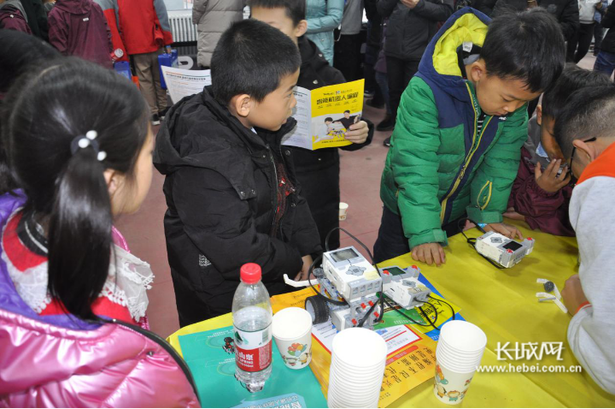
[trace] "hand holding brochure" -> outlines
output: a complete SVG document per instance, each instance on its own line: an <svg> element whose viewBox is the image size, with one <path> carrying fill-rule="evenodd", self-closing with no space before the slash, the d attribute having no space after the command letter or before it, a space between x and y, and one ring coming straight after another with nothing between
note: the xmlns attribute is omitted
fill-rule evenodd
<svg viewBox="0 0 615 409"><path fill-rule="evenodd" d="M297 104L292 116L297 120L297 126L294 131L285 137L282 143L283 145L292 146L313 150L324 148L346 146L352 143L344 138L351 125L361 120L363 106L364 80L362 80L318 88L311 91L301 87L296 87L295 94Z"/></svg>

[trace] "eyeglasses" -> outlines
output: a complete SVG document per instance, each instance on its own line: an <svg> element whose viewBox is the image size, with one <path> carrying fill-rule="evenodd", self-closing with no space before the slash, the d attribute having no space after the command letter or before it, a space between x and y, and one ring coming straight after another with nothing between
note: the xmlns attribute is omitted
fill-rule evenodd
<svg viewBox="0 0 615 409"><path fill-rule="evenodd" d="M573 145L573 150L572 150L570 159L569 164L569 169L572 170L572 165L574 157L576 150L576 146ZM582 141L586 143L590 142L593 142L597 140L597 137L595 137Z"/></svg>

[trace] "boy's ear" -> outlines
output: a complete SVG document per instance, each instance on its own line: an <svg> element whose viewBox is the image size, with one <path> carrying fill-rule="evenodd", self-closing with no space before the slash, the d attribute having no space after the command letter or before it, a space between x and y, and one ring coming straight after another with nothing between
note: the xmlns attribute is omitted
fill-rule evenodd
<svg viewBox="0 0 615 409"><path fill-rule="evenodd" d="M298 38L304 35L307 31L307 20L303 19L304 20L301 20L295 28L294 31L294 36Z"/></svg>
<svg viewBox="0 0 615 409"><path fill-rule="evenodd" d="M543 113L542 112L542 105L538 104L536 108L536 120L538 125L541 126L542 126Z"/></svg>
<svg viewBox="0 0 615 409"><path fill-rule="evenodd" d="M481 57L469 66L469 71L466 67L466 73L469 79L475 83L479 81L485 77L487 73L485 62Z"/></svg>
<svg viewBox="0 0 615 409"><path fill-rule="evenodd" d="M244 118L248 116L251 110L252 106L252 100L249 94L241 94L233 97L230 103L232 110L236 112L239 116Z"/></svg>

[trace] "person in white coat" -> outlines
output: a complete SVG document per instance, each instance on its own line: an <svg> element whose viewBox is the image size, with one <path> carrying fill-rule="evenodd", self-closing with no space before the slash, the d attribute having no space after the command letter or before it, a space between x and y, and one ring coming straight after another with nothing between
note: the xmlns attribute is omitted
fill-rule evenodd
<svg viewBox="0 0 615 409"><path fill-rule="evenodd" d="M612 120L615 115L615 86L584 87L571 96L566 107L556 119L554 134L570 167L572 173L578 180L572 194L569 211L571 224L577 235L580 262L579 272L568 279L562 292L563 301L572 317L567 334L569 346L586 373L605 391L615 395L615 316L613 312L613 295L615 291L615 264L612 259L615 252L615 236L612 231L615 226L615 213L611 207L615 197L615 132L612 126Z"/></svg>
<svg viewBox="0 0 615 409"><path fill-rule="evenodd" d="M197 45L198 50L197 61L198 65L202 68L209 68L213 52L223 32L235 22L243 19L243 9L245 5L245 0L195 0L192 12L192 21L197 27L198 38Z"/></svg>

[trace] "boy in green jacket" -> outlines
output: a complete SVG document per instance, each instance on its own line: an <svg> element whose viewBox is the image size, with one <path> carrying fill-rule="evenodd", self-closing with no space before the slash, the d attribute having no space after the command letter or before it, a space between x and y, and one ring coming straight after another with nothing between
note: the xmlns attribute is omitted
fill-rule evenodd
<svg viewBox="0 0 615 409"><path fill-rule="evenodd" d="M394 131L382 178L381 197L384 203L383 215L378 237L374 247L375 261L379 262L411 251L415 260L438 265L446 262L443 247L447 245L447 237L459 232L466 219L510 237L522 237L517 229L502 222L511 188L517 173L521 148L527 137L527 116L526 103L536 98L555 81L563 69L565 58L564 40L557 21L544 10L538 9L502 16L491 21L487 16L471 8L464 8L453 15L431 41L420 63L419 70L402 96Z"/></svg>

